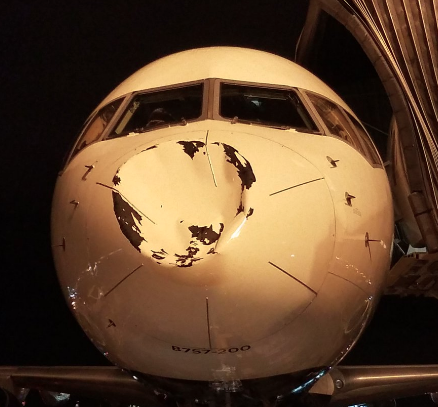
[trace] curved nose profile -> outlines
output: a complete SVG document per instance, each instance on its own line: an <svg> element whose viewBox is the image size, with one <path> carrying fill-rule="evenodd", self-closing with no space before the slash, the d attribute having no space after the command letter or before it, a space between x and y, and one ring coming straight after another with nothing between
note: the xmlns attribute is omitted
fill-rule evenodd
<svg viewBox="0 0 438 407"><path fill-rule="evenodd" d="M339 362L360 334L373 310L383 285L389 260L393 226L387 177L373 147L343 101L323 83L302 68L283 59L251 50L219 47L178 53L145 67L123 82L98 106L82 132L57 183L53 203L52 230L54 258L65 297L82 328L109 360L138 376L160 376L158 387L161 393L163 378L182 379L178 389L191 380L202 381L202 389L210 384L226 383L225 389L237 388L239 381L267 378L266 389L278 379L273 377L286 374L287 390L272 390L276 395L291 391L290 376L301 385L309 371L316 373ZM151 115L157 109L169 110L170 117ZM330 135L333 122L338 132Z"/></svg>
<svg viewBox="0 0 438 407"><path fill-rule="evenodd" d="M333 251L335 228L333 204L328 188L320 172L306 159L290 149L277 143L248 134L211 131L202 138L168 140L135 153L119 167L114 177L112 194L115 216L121 230L135 250L140 253L147 273L156 273L172 282L175 292L169 292L170 298L199 297L197 308L202 308L202 312L193 311L189 322L178 304L169 304L169 297L152 296L157 303L149 309L171 309L166 319L169 330L157 325L153 335L169 343L169 331L180 333L179 343L185 346L220 347L241 347L275 333L298 316L313 300L324 280ZM193 339L193 332L202 332L202 338Z"/></svg>

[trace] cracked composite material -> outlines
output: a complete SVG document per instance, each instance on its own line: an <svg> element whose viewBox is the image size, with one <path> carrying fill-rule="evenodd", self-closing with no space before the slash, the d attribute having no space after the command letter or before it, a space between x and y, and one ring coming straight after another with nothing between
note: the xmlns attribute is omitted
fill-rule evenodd
<svg viewBox="0 0 438 407"><path fill-rule="evenodd" d="M144 160L148 159L147 155L151 150L156 151L161 149L159 144L154 146L141 151L123 164L117 171L113 178L114 189L112 194L113 196L114 212L121 231L135 249L141 253L148 254L159 264L164 263L180 267L189 267L203 259L207 255L216 254L215 248L222 233L226 228L226 223L196 224L191 223L187 228L187 246L183 249L173 251L165 247L153 247L154 241L148 238L153 228L159 228L159 225L142 225L142 215L134 207L126 195L117 191L123 188L123 167L128 166L131 159L145 153ZM250 189L256 178L249 162L234 147L223 143L215 142L209 145L211 149L214 145L221 148L224 161L235 168L240 184L240 201L234 212L234 217L245 211L243 200L244 191ZM175 143L180 147L181 156L174 159L183 162L182 167L187 164L182 155L188 156L192 162L197 154L202 151L205 157L207 146L203 141L179 141ZM250 217L254 212L253 208L249 208L245 218ZM135 176L146 176L146 174L135 174ZM201 250L202 246L210 246L205 249ZM182 219L177 223L184 223ZM142 211L147 216L148 214Z"/></svg>
<svg viewBox="0 0 438 407"><path fill-rule="evenodd" d="M183 149L186 154L190 156L192 160L197 152L199 152L199 149L205 146L205 143L200 141L180 141L176 144L179 144L183 146Z"/></svg>
<svg viewBox="0 0 438 407"><path fill-rule="evenodd" d="M125 236L130 242L135 249L141 252L140 247L141 243L145 240L141 235L141 231L139 227L136 223L141 225L142 217L128 202L124 200L118 192L112 191L113 202L114 206L114 212L119 225L122 232ZM137 219L137 223L135 221Z"/></svg>

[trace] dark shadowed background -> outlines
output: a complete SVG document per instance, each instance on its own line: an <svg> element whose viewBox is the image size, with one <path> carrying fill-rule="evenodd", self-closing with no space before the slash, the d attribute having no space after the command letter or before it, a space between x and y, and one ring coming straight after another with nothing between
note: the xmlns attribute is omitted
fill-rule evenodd
<svg viewBox="0 0 438 407"><path fill-rule="evenodd" d="M0 5L0 49L1 197L0 339L0 365L103 364L107 363L82 332L67 308L61 295L51 257L50 216L52 191L64 156L86 118L100 101L127 76L151 61L174 52L203 46L226 45L256 48L293 59L296 43L305 18L307 4L306 0L226 1L178 1L68 2L63 0L50 2L15 1ZM384 298L369 329L344 362L352 364L379 364L438 363L438 300ZM329 20L323 39L315 53L312 70L342 95L364 122L379 130L373 130L373 136L381 152L385 155L386 135L391 112L383 89L372 67L353 38L338 23Z"/></svg>

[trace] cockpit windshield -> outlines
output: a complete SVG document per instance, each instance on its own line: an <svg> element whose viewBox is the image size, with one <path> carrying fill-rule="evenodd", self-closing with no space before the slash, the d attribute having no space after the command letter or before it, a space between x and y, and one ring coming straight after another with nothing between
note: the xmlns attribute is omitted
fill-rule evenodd
<svg viewBox="0 0 438 407"><path fill-rule="evenodd" d="M221 83L220 92L220 99L219 114L224 118L228 118L235 122L240 122L289 129L289 128L306 131L318 131L318 129L299 99L297 95L293 90L275 89L233 84Z"/></svg>
<svg viewBox="0 0 438 407"><path fill-rule="evenodd" d="M132 132L145 132L163 126L168 126L174 124L183 124L188 121L196 119L201 116L202 112L203 96L203 84L198 84L166 90L135 95L126 111L117 124L109 138L113 138L125 135Z"/></svg>
<svg viewBox="0 0 438 407"><path fill-rule="evenodd" d="M315 93L295 88L265 84L231 81L218 78L208 78L203 81L178 84L164 88L144 90L128 94L110 102L95 113L86 124L69 156L69 161L85 147L102 140L117 138L133 133L141 133L172 126L184 125L190 122L210 120L226 120L232 124L239 123L250 125L269 127L284 130L290 129L306 133L330 134L341 138L363 154L373 165L381 166L381 161L371 140L359 122L351 115L332 101Z"/></svg>

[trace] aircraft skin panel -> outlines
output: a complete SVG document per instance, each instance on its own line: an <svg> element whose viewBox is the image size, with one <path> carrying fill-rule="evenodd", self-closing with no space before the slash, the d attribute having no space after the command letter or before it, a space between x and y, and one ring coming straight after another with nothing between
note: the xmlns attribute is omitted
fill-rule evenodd
<svg viewBox="0 0 438 407"><path fill-rule="evenodd" d="M254 50L235 47L212 47L185 51L165 57L144 67L127 79L106 97L96 109L121 96L136 90L157 88L178 83L183 83L208 78L218 78L268 84L284 85L293 87L298 86L327 96L351 112L350 108L342 100L339 96L318 78L309 72L291 65L289 60L276 56L272 59L272 55L266 52L258 51L259 56L263 55L263 58L255 58ZM188 58L194 62L190 70L182 69L185 65ZM207 68L205 63L206 59L212 62Z"/></svg>
<svg viewBox="0 0 438 407"><path fill-rule="evenodd" d="M350 324L350 310L363 326L380 295L380 275L386 268L392 234L391 222L378 225L385 233L363 228L353 233L350 217L380 216L386 210L385 219L392 219L388 201L375 198L374 192L365 190L358 194L357 184L348 174L354 164L362 166L360 171L380 181L384 190L385 175L383 169L372 167L368 161L341 140L293 131L287 132L266 128L252 127L250 134L246 125L207 120L191 124L189 132L173 128L157 130L158 137L150 141L150 133L111 141L120 158L114 159L107 149L101 156L96 145L92 145L76 156L61 176L79 185L74 197L81 204L69 206L64 219L54 224L53 236L66 236L66 250L55 248L55 258L75 271L59 275L61 283L69 294L70 306L87 333L107 357L120 365L151 374L199 380L212 379L221 374L222 366L233 366L235 376L242 379L289 372L332 363L338 354L354 342L361 328L349 329L341 336L348 344L338 347L335 340L320 343L313 359L306 351L298 361L295 350L306 344L293 333L311 329L300 314L317 316L316 311L324 308L322 289L337 292L344 286L357 293L331 317L324 313L325 325ZM132 240L121 229L114 202L115 193L143 218L132 218L140 240ZM86 214L87 261L68 249L78 240L80 248L84 241L72 232L79 224L80 210ZM210 232L200 237L206 244L193 245L193 225L206 227ZM71 201L73 196L68 188L57 187L55 201ZM348 257L349 247L363 250L365 266ZM360 211L354 201L350 207L344 194L352 188L356 188ZM375 247L366 247L366 231L380 237ZM199 250L192 257L178 258L189 246ZM92 161L97 163L85 181L79 182ZM268 344L275 347L278 358L267 357ZM198 149L192 156L183 148L193 142ZM120 352L121 343L127 349L143 348L143 352ZM335 169L327 159L327 153L339 160ZM375 275L369 273L370 252L373 256ZM250 270L246 267L248 257L254 262ZM190 364L195 356L201 363ZM172 208L177 196L178 210ZM313 149L306 148L310 137ZM132 153L125 153L128 143ZM168 364L157 364L167 358ZM380 249L383 257L376 256Z"/></svg>
<svg viewBox="0 0 438 407"><path fill-rule="evenodd" d="M298 371L309 366L330 366L340 361L353 345L366 324L372 312L373 307L372 302L364 292L349 282L329 273L318 295L309 307L294 321L276 334L254 344L254 348L263 353L269 353L269 357L266 361L265 369L270 370L277 366L276 371L272 370L273 375L283 373L277 367L282 365L291 366ZM328 322L324 327L324 335L320 334L320 325L315 325L315 321L320 319L323 314ZM309 336L305 338L296 333L309 331ZM329 311L327 307L328 303L332 304Z"/></svg>

